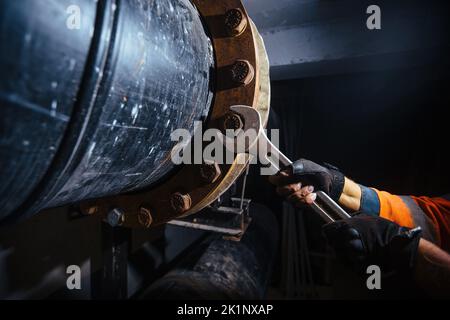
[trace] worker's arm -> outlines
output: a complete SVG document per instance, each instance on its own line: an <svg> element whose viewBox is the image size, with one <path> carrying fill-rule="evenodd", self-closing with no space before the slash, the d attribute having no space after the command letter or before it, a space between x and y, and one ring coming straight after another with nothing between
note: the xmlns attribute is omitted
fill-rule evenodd
<svg viewBox="0 0 450 320"><path fill-rule="evenodd" d="M432 198L428 197L400 196L359 185L347 178L346 177L345 182L344 190L339 200L342 205L354 211L360 211L384 218L406 227L412 228L420 226L423 231L423 237L433 243L437 245L445 250L450 251L450 201L443 197L438 197Z"/></svg>
<svg viewBox="0 0 450 320"><path fill-rule="evenodd" d="M339 199L339 203L343 206L355 212L360 210L361 199L362 195L362 191L359 185L353 181L346 177L345 176L345 181L343 191Z"/></svg>
<svg viewBox="0 0 450 320"><path fill-rule="evenodd" d="M450 255L436 246L421 237L421 230L402 227L386 219L371 215L362 214L354 217L325 225L323 231L329 243L335 250L337 255L346 263L363 274L368 266L374 264L379 266L382 272L389 274L393 272L410 275L415 280L416 284L432 297L450 297Z"/></svg>
<svg viewBox="0 0 450 320"><path fill-rule="evenodd" d="M432 243L422 238L419 243L417 259L415 264L414 273L414 278L416 282L429 296L436 297L450 297L450 255Z"/></svg>
<svg viewBox="0 0 450 320"><path fill-rule="evenodd" d="M277 184L277 192L281 195L285 196L296 205L310 204L315 200L314 187L333 195L335 200L352 212L364 212L375 216L379 216L394 222L402 226L412 228L419 226L423 229L423 237L447 251L450 251L450 200L442 197L435 198L393 195L389 193L360 185L339 173L335 168L324 167L307 160L300 159L301 164L305 169L302 175L294 177L287 172L271 178L272 183Z"/></svg>

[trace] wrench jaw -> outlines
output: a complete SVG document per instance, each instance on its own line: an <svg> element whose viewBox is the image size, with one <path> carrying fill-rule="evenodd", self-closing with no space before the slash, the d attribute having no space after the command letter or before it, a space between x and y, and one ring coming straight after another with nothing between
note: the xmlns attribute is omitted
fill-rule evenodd
<svg viewBox="0 0 450 320"><path fill-rule="evenodd" d="M262 129L262 122L261 117L258 111L255 109L251 107L243 105L235 105L230 107L230 110L238 115L242 118L243 122L243 126L242 131L246 132L247 130L252 129L256 131L258 134Z"/></svg>
<svg viewBox="0 0 450 320"><path fill-rule="evenodd" d="M243 105L235 105L230 107L230 111L237 114L241 117L243 123L243 127L236 132L238 133L231 137L225 134L219 133L218 137L225 146L227 150L236 153L249 153L249 151L253 149L259 138L261 134L262 130L262 122L261 117L258 111L251 107Z"/></svg>
<svg viewBox="0 0 450 320"><path fill-rule="evenodd" d="M230 106L230 110L240 116L243 122L243 127L234 139L220 133L218 138L221 139L225 146L229 151L236 152L236 144L242 141L242 136L247 134L249 130L255 133L253 138L247 145L247 140L245 140L245 151L238 151L250 153L259 158L260 162L264 158L263 164L270 165L268 174L273 175L278 173L282 169L288 168L292 165L292 161L283 154L268 138L262 127L262 123L260 115L257 110L245 105ZM316 200L311 206L314 211L327 223L342 219L350 218L351 216L327 195L323 191L318 191ZM258 147L265 146L266 150L257 154L251 153L258 148L251 148L261 140Z"/></svg>
<svg viewBox="0 0 450 320"><path fill-rule="evenodd" d="M273 175L279 172L283 168L287 167L293 163L283 154L280 151L268 138L263 129L262 122L259 112L255 109L251 107L243 105L235 105L230 107L230 111L240 116L243 123L243 127L238 133L234 139L227 136L220 137L229 151L241 153L242 152L249 153L258 158L261 163L265 166L265 175Z"/></svg>

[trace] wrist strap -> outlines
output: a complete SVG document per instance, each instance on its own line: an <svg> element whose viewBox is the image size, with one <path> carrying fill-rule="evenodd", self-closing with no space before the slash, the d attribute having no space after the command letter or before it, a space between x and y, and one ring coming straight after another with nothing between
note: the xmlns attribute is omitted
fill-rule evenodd
<svg viewBox="0 0 450 320"><path fill-rule="evenodd" d="M333 200L337 202L339 199L342 193L344 188L345 178L344 174L343 174L339 171L333 169L329 169L329 170L333 177L331 190L330 191L330 196Z"/></svg>

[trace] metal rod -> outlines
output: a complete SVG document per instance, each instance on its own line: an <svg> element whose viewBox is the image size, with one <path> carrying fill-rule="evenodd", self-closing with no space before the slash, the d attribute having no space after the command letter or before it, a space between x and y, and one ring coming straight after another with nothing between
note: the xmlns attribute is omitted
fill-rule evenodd
<svg viewBox="0 0 450 320"><path fill-rule="evenodd" d="M311 205L310 205L313 210L322 217L323 220L328 223L336 221L327 213L327 212L314 201Z"/></svg>
<svg viewBox="0 0 450 320"><path fill-rule="evenodd" d="M319 191L315 194L317 194L317 198L327 206L329 210L330 210L338 217L342 219L352 218L351 217L345 210L344 210L332 199L324 192L323 191Z"/></svg>

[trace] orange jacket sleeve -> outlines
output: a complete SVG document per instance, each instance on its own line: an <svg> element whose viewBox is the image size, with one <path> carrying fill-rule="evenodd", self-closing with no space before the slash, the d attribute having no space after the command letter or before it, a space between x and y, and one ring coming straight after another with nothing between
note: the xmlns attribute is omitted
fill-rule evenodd
<svg viewBox="0 0 450 320"><path fill-rule="evenodd" d="M387 192L373 189L376 193L379 200L379 216L395 222L400 225L405 226L410 228L420 226L423 231L423 237L439 246L450 253L450 197L437 197L433 198L422 196L423 197L393 195Z"/></svg>

